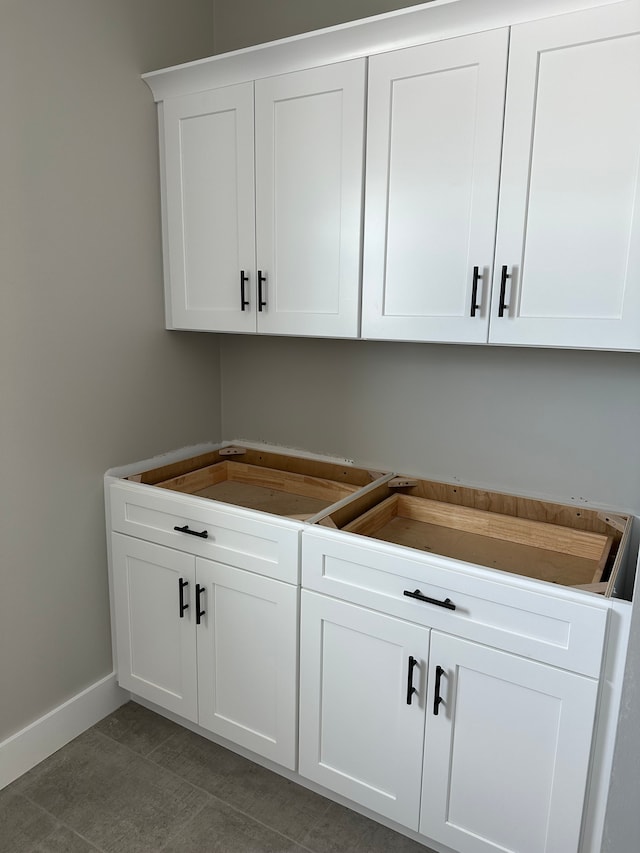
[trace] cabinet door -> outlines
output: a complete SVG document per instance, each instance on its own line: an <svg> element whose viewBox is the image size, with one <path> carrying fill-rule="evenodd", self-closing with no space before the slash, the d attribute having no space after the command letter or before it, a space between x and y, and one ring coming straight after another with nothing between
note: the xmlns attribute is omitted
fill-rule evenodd
<svg viewBox="0 0 640 853"><path fill-rule="evenodd" d="M362 323L363 337L434 341L486 342L487 338L502 134L508 40L507 28L371 57L369 71L369 83Z"/></svg>
<svg viewBox="0 0 640 853"><path fill-rule="evenodd" d="M413 830L418 827L429 630L350 604L303 590L301 614L300 717L300 774ZM416 690L407 700L410 678ZM416 661L409 674L411 655Z"/></svg>
<svg viewBox="0 0 640 853"><path fill-rule="evenodd" d="M256 202L257 264L266 281L260 286L263 304L258 305L258 331L277 334L354 337L358 336L361 221L363 163L365 59L361 59L256 81Z"/></svg>
<svg viewBox="0 0 640 853"><path fill-rule="evenodd" d="M297 722L297 653L298 587L207 560L197 559L197 581L205 590L201 601L204 612L198 631L199 723L204 727L290 769L295 769Z"/></svg>
<svg viewBox="0 0 640 853"><path fill-rule="evenodd" d="M194 609L195 595L195 559L190 555L119 534L112 534L112 552L118 679L121 686L189 720L197 722L196 638Z"/></svg>
<svg viewBox="0 0 640 853"><path fill-rule="evenodd" d="M500 343L615 349L640 349L640 183L638 168L640 145L640 5L636 2L624 2L512 28L490 341Z"/></svg>
<svg viewBox="0 0 640 853"><path fill-rule="evenodd" d="M163 103L165 284L167 303L167 325L172 328L245 332L255 331L255 238L254 213L253 83L246 83L220 89L168 99Z"/></svg>
<svg viewBox="0 0 640 853"><path fill-rule="evenodd" d="M494 851L521 853L574 853L578 850L597 694L597 681L433 631L432 635L420 832L463 853L488 853ZM435 715L436 666L442 667L439 696L443 699Z"/></svg>

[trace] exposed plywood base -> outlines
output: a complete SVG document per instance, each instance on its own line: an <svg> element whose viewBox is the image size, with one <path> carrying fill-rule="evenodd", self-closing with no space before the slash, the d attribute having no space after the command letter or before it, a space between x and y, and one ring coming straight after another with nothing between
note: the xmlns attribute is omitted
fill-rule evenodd
<svg viewBox="0 0 640 853"><path fill-rule="evenodd" d="M602 571L594 560L527 545L507 541L401 517L396 517L370 535L377 539L452 558L523 576L569 586L591 584L596 573L600 576Z"/></svg>
<svg viewBox="0 0 640 853"><path fill-rule="evenodd" d="M337 482L326 477L264 467L258 465L224 460L177 476L156 484L157 486L276 515L305 520L358 491L360 486L344 482ZM319 468L318 473L325 473Z"/></svg>
<svg viewBox="0 0 640 853"><path fill-rule="evenodd" d="M327 502L313 497L298 495L259 486L230 481L225 481L192 493L199 496L246 508L275 514L280 516L293 517L303 520L327 508Z"/></svg>
<svg viewBox="0 0 640 853"><path fill-rule="evenodd" d="M425 481L408 483L410 494L399 494L393 480L377 489L380 501L342 526L345 531L543 581L605 593L608 587L603 581L610 557L615 571L618 565L615 555L620 539L619 527L606 525L595 513L579 513L577 529L570 523L570 509L524 499L485 500L486 492L479 495L480 505L497 504L506 512L473 507L471 490L466 489L467 505L432 498L438 492L437 485ZM526 517L520 514L524 502L527 508ZM458 498L457 489L449 495Z"/></svg>

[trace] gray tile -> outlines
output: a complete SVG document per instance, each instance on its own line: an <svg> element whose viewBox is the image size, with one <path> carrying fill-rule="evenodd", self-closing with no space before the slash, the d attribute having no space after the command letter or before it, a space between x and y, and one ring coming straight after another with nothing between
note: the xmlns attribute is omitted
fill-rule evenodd
<svg viewBox="0 0 640 853"><path fill-rule="evenodd" d="M54 819L28 800L8 788L0 792L0 853L25 853L32 850L33 846L50 834L55 827L57 823Z"/></svg>
<svg viewBox="0 0 640 853"><path fill-rule="evenodd" d="M182 728L178 725L134 702L129 702L98 723L94 729L135 751L142 755L146 755Z"/></svg>
<svg viewBox="0 0 640 853"><path fill-rule="evenodd" d="M65 827L59 825L47 838L32 849L31 853L95 853L99 850L71 830Z"/></svg>
<svg viewBox="0 0 640 853"><path fill-rule="evenodd" d="M324 815L306 834L299 842L316 853L394 853L431 853L428 848L361 815L333 802Z"/></svg>
<svg viewBox="0 0 640 853"><path fill-rule="evenodd" d="M90 730L42 763L38 772L23 788L24 794L90 842L108 853L155 853L173 834L199 811L208 800L207 795L180 779L97 732Z"/></svg>
<svg viewBox="0 0 640 853"><path fill-rule="evenodd" d="M162 849L162 853L230 853L299 853L304 853L303 848L287 838L257 822L248 816L236 811L220 801L212 800L181 832Z"/></svg>
<svg viewBox="0 0 640 853"><path fill-rule="evenodd" d="M148 756L151 760L171 769L185 779L294 840L299 840L307 831L325 812L329 804L328 800L211 742L184 729Z"/></svg>

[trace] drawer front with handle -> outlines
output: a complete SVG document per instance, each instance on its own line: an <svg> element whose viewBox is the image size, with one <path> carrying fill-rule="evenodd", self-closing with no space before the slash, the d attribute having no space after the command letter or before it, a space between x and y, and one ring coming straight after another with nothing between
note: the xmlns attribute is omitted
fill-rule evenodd
<svg viewBox="0 0 640 853"><path fill-rule="evenodd" d="M164 491L150 486L115 482L109 488L112 530L132 536L294 584L299 582L299 534L302 524L281 519L255 518L257 514L245 509L218 505L208 500Z"/></svg>
<svg viewBox="0 0 640 853"><path fill-rule="evenodd" d="M544 584L472 565L346 534L316 528L302 534L302 583L303 587L530 658L593 677L600 677L609 606L605 600L559 588L545 593Z"/></svg>

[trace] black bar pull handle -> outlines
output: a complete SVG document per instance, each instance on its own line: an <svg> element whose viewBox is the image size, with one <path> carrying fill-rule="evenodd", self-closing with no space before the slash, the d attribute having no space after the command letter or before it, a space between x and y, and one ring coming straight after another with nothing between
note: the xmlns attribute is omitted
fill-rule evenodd
<svg viewBox="0 0 640 853"><path fill-rule="evenodd" d="M472 318L476 316L477 311L481 310L481 304L479 304L477 300L478 292L478 285L480 280L483 279L483 273L480 273L478 266L474 266L473 271L472 293L471 302L471 308L470 315Z"/></svg>
<svg viewBox="0 0 640 853"><path fill-rule="evenodd" d="M441 681L442 676L445 672L444 668L438 665L436 668L436 676L434 694L433 714L437 716L439 713L439 705L444 701L440 695Z"/></svg>
<svg viewBox="0 0 640 853"><path fill-rule="evenodd" d="M249 306L249 301L246 297L245 285L248 283L249 277L247 273L242 269L240 273L241 305L241 311L245 312L245 308Z"/></svg>
<svg viewBox="0 0 640 853"><path fill-rule="evenodd" d="M412 592L408 590L404 590L404 595L408 597L432 604L451 610L456 610L456 605L452 603L451 599L449 598L442 600L435 599L421 594L420 590L418 588Z"/></svg>
<svg viewBox="0 0 640 853"><path fill-rule="evenodd" d="M412 704L412 696L418 692L416 688L413 685L413 676L414 668L419 665L418 660L412 656L409 656L408 665L407 690L406 697L407 706Z"/></svg>
<svg viewBox="0 0 640 853"><path fill-rule="evenodd" d="M263 291L263 287L266 283L266 274L263 273L262 270L258 270L257 280L258 284L258 311L262 313L263 307L266 307L267 303L266 298L262 298L265 296L265 292Z"/></svg>
<svg viewBox="0 0 640 853"><path fill-rule="evenodd" d="M189 608L189 604L184 602L184 591L187 586L188 588L188 581L185 581L182 577L179 580L179 614L180 618L184 618L184 612Z"/></svg>
<svg viewBox="0 0 640 853"><path fill-rule="evenodd" d="M201 586L200 584L196 584L195 596L196 600L196 624L199 625L201 624L202 617L206 615L206 611L203 609L201 609L201 596L205 591L205 587Z"/></svg>
<svg viewBox="0 0 640 853"><path fill-rule="evenodd" d="M511 274L508 273L508 267L503 264L501 271L501 278L500 295L498 311L498 317L503 317L505 310L509 310L509 305L505 303L506 288L507 280L511 278Z"/></svg>
<svg viewBox="0 0 640 853"><path fill-rule="evenodd" d="M174 526L174 530L179 532L184 533L195 536L200 538L207 539L208 537L208 530L200 531L191 530L187 524L183 526Z"/></svg>

